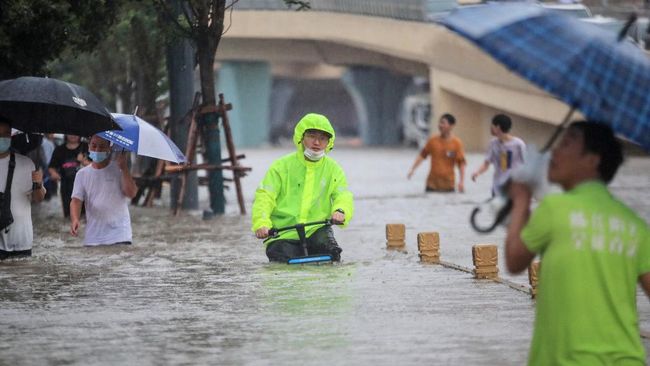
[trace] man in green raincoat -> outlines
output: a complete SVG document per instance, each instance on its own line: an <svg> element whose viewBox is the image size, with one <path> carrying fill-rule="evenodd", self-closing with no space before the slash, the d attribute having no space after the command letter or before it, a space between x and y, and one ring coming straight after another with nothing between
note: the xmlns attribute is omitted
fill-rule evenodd
<svg viewBox="0 0 650 366"><path fill-rule="evenodd" d="M326 155L334 147L335 133L328 119L323 115L311 113L303 117L295 127L293 140L297 150L274 161L256 191L252 212L252 230L258 239L265 239L268 260L286 263L288 259L303 256L304 252L295 230L284 231L275 237L269 237L269 228L291 226L297 224L331 219L332 223L346 226L353 215L353 195L348 189L345 174L338 163ZM341 249L335 240L331 226L327 225L306 226L308 255L329 254L334 261L339 261Z"/></svg>

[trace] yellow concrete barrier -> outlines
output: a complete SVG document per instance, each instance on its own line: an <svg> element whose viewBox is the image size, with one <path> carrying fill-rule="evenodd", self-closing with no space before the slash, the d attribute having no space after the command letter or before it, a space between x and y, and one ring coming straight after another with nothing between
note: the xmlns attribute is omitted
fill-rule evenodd
<svg viewBox="0 0 650 366"><path fill-rule="evenodd" d="M478 279L494 279L498 278L498 250L496 245L488 244L481 244L472 246L472 251L473 263L475 267L473 271L474 277Z"/></svg>
<svg viewBox="0 0 650 366"><path fill-rule="evenodd" d="M541 265L540 261L534 261L528 268L528 273L529 283L531 287L531 298L535 298L537 293L538 277L540 269L540 265Z"/></svg>
<svg viewBox="0 0 650 366"><path fill-rule="evenodd" d="M419 255L421 262L434 263L440 263L440 249L439 234L436 232L421 232L423 233L418 233L417 238L418 245Z"/></svg>
<svg viewBox="0 0 650 366"><path fill-rule="evenodd" d="M405 224L386 224L386 230L387 248L392 249L405 249Z"/></svg>

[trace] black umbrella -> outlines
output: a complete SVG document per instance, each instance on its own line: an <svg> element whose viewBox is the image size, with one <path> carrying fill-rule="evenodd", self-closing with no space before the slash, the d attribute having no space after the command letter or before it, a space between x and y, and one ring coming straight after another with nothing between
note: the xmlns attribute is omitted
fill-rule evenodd
<svg viewBox="0 0 650 366"><path fill-rule="evenodd" d="M119 125L115 123L106 107L91 93L81 86L51 78L29 77L20 77L15 79L0 81L0 117L9 120L13 128L26 132L60 133L89 136L101 131L121 129Z"/></svg>
<svg viewBox="0 0 650 366"><path fill-rule="evenodd" d="M18 133L11 136L11 148L15 151L23 155L26 155L42 145L43 135L35 133Z"/></svg>

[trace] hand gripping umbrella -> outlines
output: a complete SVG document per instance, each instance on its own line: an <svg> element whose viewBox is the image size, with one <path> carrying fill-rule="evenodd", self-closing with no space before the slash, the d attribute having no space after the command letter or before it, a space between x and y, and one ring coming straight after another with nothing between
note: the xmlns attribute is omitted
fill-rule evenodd
<svg viewBox="0 0 650 366"><path fill-rule="evenodd" d="M26 132L55 133L60 133L89 136L101 131L121 128L112 119L106 107L91 93L81 86L51 78L29 77L20 77L15 79L0 81L0 117L10 121L13 128Z"/></svg>
<svg viewBox="0 0 650 366"><path fill-rule="evenodd" d="M182 163L186 160L184 155L169 137L160 130L142 119L134 115L122 114L113 113L113 117L122 130L115 130L105 131L98 134L101 137L114 143L118 146L130 151L132 151L139 155L147 156L177 163Z"/></svg>
<svg viewBox="0 0 650 366"><path fill-rule="evenodd" d="M618 134L650 151L650 61L643 51L631 43L624 40L625 33L635 18L630 20L619 36L591 24L546 10L538 5L518 3L503 3L459 8L442 19L440 23L473 43L516 73L565 102L572 108L562 125L568 122L574 109L578 109L590 120L609 124ZM504 208L506 213L499 209L498 220L490 227L482 229L477 227L472 219L473 228L484 232L491 231L507 214L508 209ZM560 127L543 150L548 149L561 130Z"/></svg>

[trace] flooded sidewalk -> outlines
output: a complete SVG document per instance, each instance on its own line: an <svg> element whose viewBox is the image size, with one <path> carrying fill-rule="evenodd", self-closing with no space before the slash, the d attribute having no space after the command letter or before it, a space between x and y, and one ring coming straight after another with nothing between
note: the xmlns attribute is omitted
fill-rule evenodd
<svg viewBox="0 0 650 366"><path fill-rule="evenodd" d="M479 235L470 228L468 218L473 206L489 197L490 173L474 183L468 178L483 158L478 153L469 156L465 194L423 194L427 167L424 163L409 182L405 176L418 151L410 149L336 149L332 154L345 169L357 210L349 228L334 230L343 251L341 264L314 266L290 266L268 263L261 244L250 231L250 217L240 216L234 189L227 192L227 214L204 222L199 211L172 218L166 197L153 209L131 207L134 245L90 248L68 234L69 224L62 219L57 202L48 202L35 211L35 241L32 259L0 262L0 365L46 364L107 365L215 364L224 365L406 365L427 364L456 365L520 365L526 362L534 314L534 302L528 294L489 280L474 280L469 273L418 261L416 238L418 232L439 231L441 244L441 260L472 268L471 247L484 242L499 245L500 276L515 283L527 286L527 276L505 274L502 258L504 232L501 228L488 235ZM612 185L614 192L650 221L650 159L631 158ZM243 181L247 208L250 213L254 190L272 160L291 150L271 148L242 151L248 157L241 163L254 169ZM405 223L407 252L386 251L384 226L388 223ZM650 332L650 307L648 299L640 293L641 328ZM207 207L205 188L201 188L202 208Z"/></svg>

